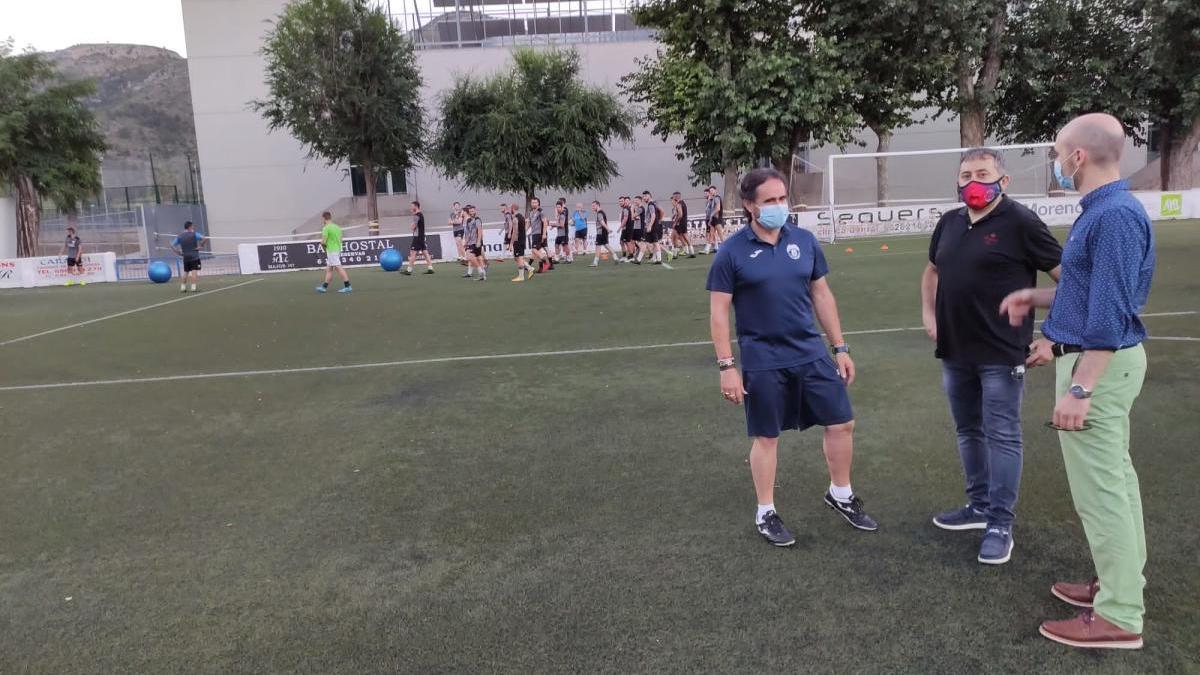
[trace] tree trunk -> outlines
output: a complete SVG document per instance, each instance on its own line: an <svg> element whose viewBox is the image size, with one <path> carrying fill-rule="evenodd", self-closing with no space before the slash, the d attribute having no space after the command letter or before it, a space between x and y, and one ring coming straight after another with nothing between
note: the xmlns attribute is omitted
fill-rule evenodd
<svg viewBox="0 0 1200 675"><path fill-rule="evenodd" d="M1195 166L1197 150L1200 143L1200 119L1193 121L1192 128L1186 133L1181 133L1176 126L1171 136L1170 145L1166 147L1164 138L1164 151L1161 160L1163 190L1185 190L1196 186L1196 171Z"/></svg>
<svg viewBox="0 0 1200 675"><path fill-rule="evenodd" d="M886 205L889 196L888 159L884 157L877 157L876 162L877 196L877 204L882 207ZM888 152L893 135L892 131L888 129L878 129L871 127L878 137L877 152Z"/></svg>
<svg viewBox="0 0 1200 675"><path fill-rule="evenodd" d="M39 254L38 250L40 229L40 208L36 191L31 178L24 175L18 175L14 181L16 190L17 202L17 230L18 257L33 257Z"/></svg>
<svg viewBox="0 0 1200 675"><path fill-rule="evenodd" d="M367 218L370 223L378 224L379 219L378 215L377 192L375 169L371 161L367 160L363 162L363 168L364 178L366 182L367 196Z"/></svg>
<svg viewBox="0 0 1200 675"><path fill-rule="evenodd" d="M524 192L525 200L525 213L528 214L532 207L531 203L534 196L534 187L527 187Z"/></svg>
<svg viewBox="0 0 1200 675"><path fill-rule="evenodd" d="M982 104L977 99L968 103L960 115L960 147L965 148L979 147L984 145L986 124L986 112Z"/></svg>
<svg viewBox="0 0 1200 675"><path fill-rule="evenodd" d="M739 203L738 194L738 186L739 180L737 163L729 160L727 153L723 158L723 176L724 180L722 204L723 208L723 215L728 213L735 208L734 205Z"/></svg>
<svg viewBox="0 0 1200 675"><path fill-rule="evenodd" d="M772 158L772 164L774 168L784 175L785 186L787 191L789 208L795 205L793 179L793 165L792 154L788 153L785 157Z"/></svg>

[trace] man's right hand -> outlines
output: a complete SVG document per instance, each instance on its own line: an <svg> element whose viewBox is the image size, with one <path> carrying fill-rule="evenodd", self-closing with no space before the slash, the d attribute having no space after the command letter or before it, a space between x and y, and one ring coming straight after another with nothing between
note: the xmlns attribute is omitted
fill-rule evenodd
<svg viewBox="0 0 1200 675"><path fill-rule="evenodd" d="M731 403L738 405L742 403L745 393L740 372L737 368L730 368L721 372L720 379L721 391L724 398Z"/></svg>
<svg viewBox="0 0 1200 675"><path fill-rule="evenodd" d="M1053 342L1045 338L1037 338L1030 346L1030 353L1026 360L1025 364L1027 368L1031 368L1044 365L1053 361L1054 357L1052 350Z"/></svg>
<svg viewBox="0 0 1200 675"><path fill-rule="evenodd" d="M937 338L937 325L935 316L931 313L923 313L922 319L925 332L930 339L936 342Z"/></svg>
<svg viewBox="0 0 1200 675"><path fill-rule="evenodd" d="M1010 293L1002 302L999 309L1000 315L1007 315L1012 326L1019 327L1024 323L1025 319L1034 309L1034 294L1033 289L1023 289Z"/></svg>

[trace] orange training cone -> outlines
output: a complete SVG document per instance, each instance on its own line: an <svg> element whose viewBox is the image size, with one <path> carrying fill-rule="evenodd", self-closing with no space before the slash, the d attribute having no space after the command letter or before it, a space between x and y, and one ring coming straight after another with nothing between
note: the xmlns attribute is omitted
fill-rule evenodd
<svg viewBox="0 0 1200 675"><path fill-rule="evenodd" d="M849 247L845 249L846 254L847 253L853 253L854 251L855 250L851 247Z"/></svg>
<svg viewBox="0 0 1200 675"><path fill-rule="evenodd" d="M885 244L881 246L880 250L887 251L889 250L889 246Z"/></svg>

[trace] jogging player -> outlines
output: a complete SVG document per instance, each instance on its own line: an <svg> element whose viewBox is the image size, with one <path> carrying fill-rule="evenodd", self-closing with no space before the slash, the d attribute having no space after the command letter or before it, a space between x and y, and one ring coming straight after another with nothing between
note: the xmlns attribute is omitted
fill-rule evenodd
<svg viewBox="0 0 1200 675"><path fill-rule="evenodd" d="M507 204L500 204L500 210L503 222L504 243L501 256L498 258L498 262L504 262L504 253L512 254L512 234L515 209L510 211Z"/></svg>
<svg viewBox="0 0 1200 675"><path fill-rule="evenodd" d="M580 202L576 204L575 209L572 214L572 220L574 227L574 255L586 255L588 228L588 213L584 208L584 204Z"/></svg>
<svg viewBox="0 0 1200 675"><path fill-rule="evenodd" d="M187 292L187 283L190 276L191 284L191 291L195 292L197 288L198 275L201 268L201 260L200 247L206 239L194 231L194 224L190 221L185 221L184 230L172 240L171 247L177 255L181 256L183 261L183 275L180 288L181 292Z"/></svg>
<svg viewBox="0 0 1200 675"><path fill-rule="evenodd" d="M556 262L570 263L574 260L570 249L569 216L565 198L561 198L556 202L555 213L556 231L554 255Z"/></svg>
<svg viewBox="0 0 1200 675"><path fill-rule="evenodd" d="M448 223L452 230L452 234L456 245L457 259L460 264L466 264L466 256L463 238L464 236L464 221L466 217L461 208L459 202L453 202Z"/></svg>
<svg viewBox="0 0 1200 675"><path fill-rule="evenodd" d="M609 226L606 214L602 208L600 202L597 200L592 202L591 207L596 217L596 229L594 251L594 258L590 266L597 267L600 259L601 249L604 249L613 259L614 265L618 259L609 244Z"/></svg>
<svg viewBox="0 0 1200 675"><path fill-rule="evenodd" d="M83 269L82 246L80 238L76 234L76 230L72 227L68 227L66 231L66 236L63 248L60 254L66 257L67 272L69 276L83 276ZM65 286L70 286L77 282L69 277ZM79 285L86 285L86 281L79 279Z"/></svg>
<svg viewBox="0 0 1200 675"><path fill-rule="evenodd" d="M705 211L706 231L706 247L704 253L709 254L719 250L720 243L724 240L724 231L723 204L715 185L710 185L706 190L706 207Z"/></svg>
<svg viewBox="0 0 1200 675"><path fill-rule="evenodd" d="M645 211L641 196L635 196L632 201L631 214L632 223L631 238L631 242L636 250L636 254L633 258L632 263L640 265L644 255L644 223Z"/></svg>
<svg viewBox="0 0 1200 675"><path fill-rule="evenodd" d="M466 216L464 223L464 245L467 258L467 273L462 276L471 279L477 270L479 274L478 281L486 281L486 261L483 255L483 228L481 219L477 215L476 209L473 205L469 205L465 208Z"/></svg>
<svg viewBox="0 0 1200 675"><path fill-rule="evenodd" d="M680 192L674 192L671 198L673 206L673 224L672 239L681 251L680 255L686 254L688 258L695 258L696 254L688 233L688 211L686 202L682 200Z"/></svg>
<svg viewBox="0 0 1200 675"><path fill-rule="evenodd" d="M510 208L513 215L510 236L512 243L512 251L517 267L517 277L511 280L517 282L523 282L533 277L535 271L525 258L526 248L526 218L519 212L517 203L512 203Z"/></svg>
<svg viewBox="0 0 1200 675"><path fill-rule="evenodd" d="M412 229L411 227L412 237L409 252L408 267L401 273L412 276L415 260L418 254L423 255L427 266L425 274L433 274L432 260L427 248L425 229L425 219L419 201L411 201L410 209L413 216Z"/></svg>
<svg viewBox="0 0 1200 675"><path fill-rule="evenodd" d="M632 210L630 204L630 198L627 196L621 196L618 201L620 207L619 226L620 230L619 239L622 255L619 262L628 262L632 260L635 252L632 240Z"/></svg>
<svg viewBox="0 0 1200 675"><path fill-rule="evenodd" d="M347 273L343 267L340 258L340 254L342 250L342 227L332 222L331 212L326 211L321 214L324 223L321 242L326 252L326 267L323 284L315 288L318 293L326 293L335 269L343 282L343 288L338 290L338 293L349 293L353 291Z"/></svg>
<svg viewBox="0 0 1200 675"><path fill-rule="evenodd" d="M531 242L531 254L536 263L536 273L543 273L553 269L553 262L547 249L547 242L548 224L543 210L540 205L540 199L535 197L530 200L530 209L527 221Z"/></svg>

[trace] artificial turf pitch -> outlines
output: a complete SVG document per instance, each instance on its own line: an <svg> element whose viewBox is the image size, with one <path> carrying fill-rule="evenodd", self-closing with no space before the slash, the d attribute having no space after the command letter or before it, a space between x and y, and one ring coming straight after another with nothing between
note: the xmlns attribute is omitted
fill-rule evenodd
<svg viewBox="0 0 1200 675"><path fill-rule="evenodd" d="M774 549L756 535L742 411L721 400L711 351L708 341L707 258L679 261L675 268L567 265L522 285L510 283L511 262L496 266L488 283L467 282L453 264L413 278L355 268L351 296L313 294L318 272L203 280L202 291L253 283L205 295L178 296L176 284L133 283L4 292L0 299L0 605L0 673L732 672L929 673L1004 672L1200 672L1197 410L1200 342L1151 340L1149 377L1133 414L1133 457L1141 478L1149 544L1146 649L1130 653L1083 653L1038 637L1038 621L1072 614L1048 593L1052 581L1090 578L1090 557L1070 500L1056 438L1043 424L1053 407L1051 370L1029 372L1025 411L1025 467L1012 562L993 568L975 562L979 535L935 530L929 517L963 502L961 474L933 348L921 330L857 333L919 326L918 282L928 240L910 238L827 246L833 286L860 375L851 391L858 418L853 484L882 528L876 533L855 532L820 503L827 481L818 431L784 435L776 503L799 539L791 550ZM1200 222L1160 224L1158 270L1147 313L1200 311ZM18 390L12 386L274 369L290 372ZM1200 314L1147 317L1152 335L1200 338ZM299 368L613 347L632 349L303 371ZM13 339L178 298L185 300L17 342Z"/></svg>

